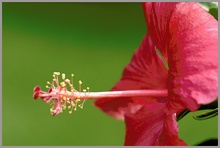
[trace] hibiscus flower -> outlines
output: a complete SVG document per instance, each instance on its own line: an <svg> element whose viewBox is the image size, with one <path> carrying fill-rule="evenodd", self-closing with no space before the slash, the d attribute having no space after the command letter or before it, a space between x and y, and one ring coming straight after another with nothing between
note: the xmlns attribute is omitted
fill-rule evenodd
<svg viewBox="0 0 220 148"><path fill-rule="evenodd" d="M94 104L109 115L125 121L126 127L125 145L186 145L186 143L178 137L178 127L176 117L179 113L186 109L191 111L195 111L199 108L201 104L207 104L213 102L218 97L218 22L196 2L184 3L147 2L143 3L143 7L146 19L148 30L140 46L135 52L130 62L125 68L121 78L117 84L110 91L129 90L144 90L148 89L152 90L168 90L168 95L164 97L158 96L151 97L147 96L135 97L105 98L98 99ZM165 67L164 61L168 63L168 68Z"/></svg>

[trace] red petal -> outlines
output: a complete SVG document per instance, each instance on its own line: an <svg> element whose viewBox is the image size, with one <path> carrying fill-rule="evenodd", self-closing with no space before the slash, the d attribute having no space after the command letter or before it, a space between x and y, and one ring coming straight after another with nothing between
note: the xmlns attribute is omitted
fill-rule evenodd
<svg viewBox="0 0 220 148"><path fill-rule="evenodd" d="M175 114L171 115L166 115L164 111L165 103L159 103L153 105L149 104L145 106L135 114L126 115L125 117L126 127L126 132L125 145L128 146L146 146L165 145L169 146L178 145L186 145L186 143L182 141L182 140L178 138L178 130L177 123L175 118Z"/></svg>
<svg viewBox="0 0 220 148"><path fill-rule="evenodd" d="M169 93L170 98L167 106L175 112L187 107L192 111L198 110L199 104L207 104L213 101L217 98L218 82L218 27L218 22L197 3L143 3L147 19L148 27L150 34L156 45L165 57L168 58L169 72Z"/></svg>
<svg viewBox="0 0 220 148"><path fill-rule="evenodd" d="M206 104L210 103L216 99L218 95L218 22L197 3L183 3L178 5L172 16L170 20L170 33L169 56L170 77L171 97L168 104L172 109L178 106L178 102L174 103L172 102L178 98L187 108L188 108L192 111L198 110L199 104Z"/></svg>
<svg viewBox="0 0 220 148"><path fill-rule="evenodd" d="M127 90L148 89L162 89L167 88L167 74L168 76L167 70L164 65L162 61L156 52L156 49L149 35L146 35L143 40L138 50L136 50L133 56L131 61L125 68L121 79L111 90ZM158 103L154 98L143 98L137 97L139 98L129 98L125 99L123 98L105 99L107 98L100 99L95 102L95 105L101 109L108 114L118 119L123 119L126 112L130 112L134 113L141 108L142 104L151 103ZM167 99L161 99L162 102Z"/></svg>
<svg viewBox="0 0 220 148"><path fill-rule="evenodd" d="M165 2L146 2L148 3L143 3L143 6L145 14L148 27L148 30L150 34L152 39L157 47L161 52L165 59L167 60L167 45L169 41L168 35L169 29L169 22L170 16L171 16L173 11L176 6L177 2L173 2L169 3Z"/></svg>

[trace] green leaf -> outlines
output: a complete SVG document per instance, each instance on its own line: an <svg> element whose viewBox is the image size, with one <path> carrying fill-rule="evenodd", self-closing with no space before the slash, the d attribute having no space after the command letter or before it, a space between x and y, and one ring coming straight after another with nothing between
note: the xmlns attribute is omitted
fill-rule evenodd
<svg viewBox="0 0 220 148"><path fill-rule="evenodd" d="M217 20L218 20L218 2L199 2L200 5L208 12Z"/></svg>
<svg viewBox="0 0 220 148"><path fill-rule="evenodd" d="M218 146L218 139L208 139L210 140L206 140L196 145L197 146Z"/></svg>
<svg viewBox="0 0 220 148"><path fill-rule="evenodd" d="M216 7L211 8L209 9L209 13L217 20L218 20L218 8Z"/></svg>
<svg viewBox="0 0 220 148"><path fill-rule="evenodd" d="M197 116L193 116L194 119L199 120L204 120L209 119L218 115L218 108L215 109L207 112L206 112Z"/></svg>
<svg viewBox="0 0 220 148"><path fill-rule="evenodd" d="M179 121L185 116L189 113L191 112L187 109L183 111L177 116L176 120Z"/></svg>
<svg viewBox="0 0 220 148"><path fill-rule="evenodd" d="M199 2L200 5L207 11L211 10L209 9L214 7L218 8L218 2Z"/></svg>
<svg viewBox="0 0 220 148"><path fill-rule="evenodd" d="M210 110L211 109L212 110L218 108L218 98L215 98L217 99L209 104L201 105L199 109L197 110Z"/></svg>
<svg viewBox="0 0 220 148"><path fill-rule="evenodd" d="M218 108L218 97L216 100L209 104L203 105L202 104L198 110L208 110L213 109L211 110ZM189 113L191 112L187 109L184 110L180 113L178 115L176 119L178 121L179 121L185 116Z"/></svg>

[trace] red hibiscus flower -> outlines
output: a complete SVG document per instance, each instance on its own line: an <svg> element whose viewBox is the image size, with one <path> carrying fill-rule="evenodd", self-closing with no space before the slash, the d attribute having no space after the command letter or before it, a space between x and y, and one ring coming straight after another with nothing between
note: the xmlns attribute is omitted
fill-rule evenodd
<svg viewBox="0 0 220 148"><path fill-rule="evenodd" d="M168 97L148 97L106 98L102 98L96 101L95 105L108 114L118 119L125 120L126 130L125 145L185 145L187 144L178 137L178 126L176 120L176 116L185 109L192 111L196 111L200 106L200 104L207 104L212 102L217 98L218 88L218 22L197 3L143 3L144 11L148 27L148 31L143 40L140 46L135 52L130 62L125 68L122 76L120 80L112 89L112 91L125 90L140 90L153 89L155 90L168 89ZM167 69L164 64L160 55L158 54L157 49L161 52L163 57L168 64L169 68Z"/></svg>

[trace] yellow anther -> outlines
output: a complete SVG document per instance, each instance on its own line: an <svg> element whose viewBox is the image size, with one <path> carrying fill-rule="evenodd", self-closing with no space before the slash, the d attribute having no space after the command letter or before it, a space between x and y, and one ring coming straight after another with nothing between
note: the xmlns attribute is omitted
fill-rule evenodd
<svg viewBox="0 0 220 148"><path fill-rule="evenodd" d="M64 104L62 107L65 111L66 107Z"/></svg>
<svg viewBox="0 0 220 148"><path fill-rule="evenodd" d="M75 106L75 104L72 100L71 102L71 106Z"/></svg>
<svg viewBox="0 0 220 148"><path fill-rule="evenodd" d="M81 105L78 105L79 108L83 109L83 105L79 104Z"/></svg>
<svg viewBox="0 0 220 148"><path fill-rule="evenodd" d="M60 75L60 72L54 72L54 75Z"/></svg>
<svg viewBox="0 0 220 148"><path fill-rule="evenodd" d="M82 86L82 82L83 81L79 80L79 92L81 92Z"/></svg>
<svg viewBox="0 0 220 148"><path fill-rule="evenodd" d="M71 74L71 82L73 85L73 80L74 74Z"/></svg>
<svg viewBox="0 0 220 148"><path fill-rule="evenodd" d="M65 79L65 80L66 83L70 83L70 80L69 79Z"/></svg>
<svg viewBox="0 0 220 148"><path fill-rule="evenodd" d="M51 100L46 97L42 99L47 103L51 105L50 111L53 116L55 113L59 113L66 109L68 109L69 114L70 114L74 111L72 110L76 111L78 107L82 109L85 101L83 98L86 97L88 97L90 93L90 88L88 87L85 88L87 89L82 89L82 81L80 80L78 81L79 85L79 91L78 91L74 88L73 81L74 74L71 74L71 79L66 79L66 75L63 73L58 72L54 72L52 76L53 77L51 82L49 81L46 82L46 88L51 88L54 90L56 89L62 93L57 94L58 96L57 100L58 99L60 101L61 105L59 107L55 105L56 101L55 98L50 101ZM61 75L62 79L62 81L59 81L59 75ZM81 93L85 92L84 93L84 94ZM79 95L76 95L77 94Z"/></svg>
<svg viewBox="0 0 220 148"><path fill-rule="evenodd" d="M86 100L82 100L84 101L78 106L82 109L83 109L83 106Z"/></svg>
<svg viewBox="0 0 220 148"><path fill-rule="evenodd" d="M60 83L61 87L65 87L67 85L63 82Z"/></svg>
<svg viewBox="0 0 220 148"><path fill-rule="evenodd" d="M62 79L65 80L65 74L63 73L62 75Z"/></svg>
<svg viewBox="0 0 220 148"><path fill-rule="evenodd" d="M88 93L88 97L90 97L90 89L91 88L87 87Z"/></svg>

